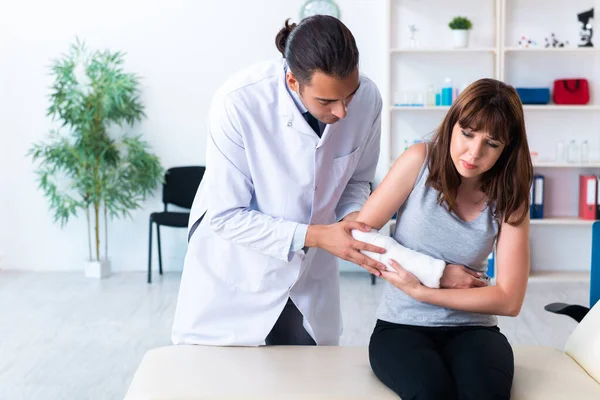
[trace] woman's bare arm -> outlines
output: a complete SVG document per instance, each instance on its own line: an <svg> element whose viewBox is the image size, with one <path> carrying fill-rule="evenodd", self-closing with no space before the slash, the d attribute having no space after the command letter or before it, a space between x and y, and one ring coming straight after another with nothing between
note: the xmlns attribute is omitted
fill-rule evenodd
<svg viewBox="0 0 600 400"><path fill-rule="evenodd" d="M393 215L404 203L408 197L415 183L426 156L426 146L423 142L412 146L405 151L396 161L386 176L381 183L372 194L362 208L356 218L356 221L365 223L369 226L379 230L390 220Z"/></svg>
<svg viewBox="0 0 600 400"><path fill-rule="evenodd" d="M422 286L414 276L397 264L393 265L398 272L383 272L382 276L397 287L416 299L420 301L439 306L464 311L495 315L514 316L518 315L522 306L526 289L530 267L529 230L530 222L528 214L524 221L515 227L503 221L498 238L496 254L497 266L497 277L495 286L465 289L432 289Z"/></svg>

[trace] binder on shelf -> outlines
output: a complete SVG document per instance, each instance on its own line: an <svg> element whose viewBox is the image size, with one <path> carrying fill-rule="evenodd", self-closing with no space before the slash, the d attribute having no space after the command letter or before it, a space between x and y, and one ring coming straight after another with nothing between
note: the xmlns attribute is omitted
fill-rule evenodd
<svg viewBox="0 0 600 400"><path fill-rule="evenodd" d="M587 220L595 220L597 212L598 204L597 198L598 194L598 178L594 175L579 175L579 218Z"/></svg>
<svg viewBox="0 0 600 400"><path fill-rule="evenodd" d="M544 216L544 198L545 182L545 178L543 175L535 174L533 182L533 210L530 216L531 219L542 219Z"/></svg>
<svg viewBox="0 0 600 400"><path fill-rule="evenodd" d="M494 278L495 274L495 248L490 254L488 257L487 262L487 271L486 273L488 277L493 278Z"/></svg>
<svg viewBox="0 0 600 400"><path fill-rule="evenodd" d="M530 187L529 197L530 219L533 219L534 217L534 205L533 201L534 201L533 197L534 189L534 183L533 181Z"/></svg>
<svg viewBox="0 0 600 400"><path fill-rule="evenodd" d="M599 220L600 220L600 176L598 177L597 186L596 205L597 205L596 210L596 219Z"/></svg>

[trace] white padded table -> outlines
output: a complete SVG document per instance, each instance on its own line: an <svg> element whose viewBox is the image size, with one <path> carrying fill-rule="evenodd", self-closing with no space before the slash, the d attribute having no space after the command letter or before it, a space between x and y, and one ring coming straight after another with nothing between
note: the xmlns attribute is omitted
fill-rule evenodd
<svg viewBox="0 0 600 400"><path fill-rule="evenodd" d="M551 347L535 346L515 346L514 350L515 356L515 373L511 396L511 400L600 400L600 383L596 382L579 364L563 351Z"/></svg>
<svg viewBox="0 0 600 400"><path fill-rule="evenodd" d="M227 347L189 346L171 346L151 350L145 356L134 377L126 396L126 400L173 399L214 399L227 400L250 399L275 400L289 399L338 400L398 399L397 395L380 383L371 370L368 359L367 347L305 346Z"/></svg>
<svg viewBox="0 0 600 400"><path fill-rule="evenodd" d="M333 400L399 399L396 395L378 381L370 369L367 347L300 346L240 347L171 346L151 350L146 354L134 377L125 400L204 400L208 399L231 400L252 399L273 400L290 399ZM600 400L600 384L591 377L570 357L559 349L533 346L515 346L515 374L511 400Z"/></svg>

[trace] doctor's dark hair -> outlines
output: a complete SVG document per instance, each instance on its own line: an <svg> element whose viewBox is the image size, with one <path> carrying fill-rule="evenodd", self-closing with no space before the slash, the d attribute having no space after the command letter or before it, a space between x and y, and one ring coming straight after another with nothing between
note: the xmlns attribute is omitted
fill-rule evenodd
<svg viewBox="0 0 600 400"><path fill-rule="evenodd" d="M310 84L313 72L319 71L327 75L340 79L346 78L358 67L359 53L354 37L348 28L338 19L330 16L316 15L304 19L298 24L290 24L288 19L275 38L276 46L286 60L291 71L299 82L303 84Z"/></svg>

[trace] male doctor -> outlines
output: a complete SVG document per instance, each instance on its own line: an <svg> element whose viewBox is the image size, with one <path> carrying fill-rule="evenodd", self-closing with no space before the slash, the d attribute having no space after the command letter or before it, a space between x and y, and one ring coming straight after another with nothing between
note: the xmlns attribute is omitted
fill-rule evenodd
<svg viewBox="0 0 600 400"><path fill-rule="evenodd" d="M370 228L352 219L370 194L369 183L373 180L379 153L382 100L375 84L358 71L359 54L353 35L340 20L326 16L312 16L290 26L287 21L275 40L284 58L254 66L235 75L216 94L209 113L206 172L195 199L190 218L189 241L172 334L173 343L234 346L283 345L337 345L341 332L339 275L335 256L351 261L378 275L386 266L364 255L360 251L383 253L384 249L355 240L350 233L354 228L367 232Z"/></svg>

